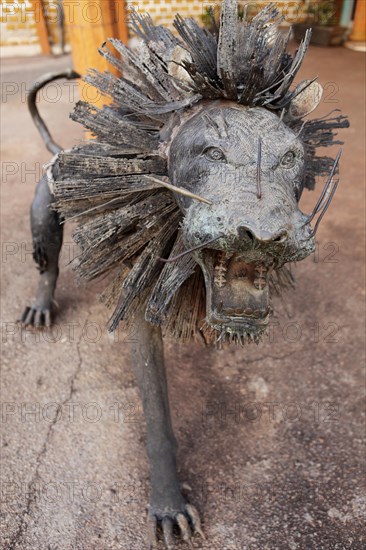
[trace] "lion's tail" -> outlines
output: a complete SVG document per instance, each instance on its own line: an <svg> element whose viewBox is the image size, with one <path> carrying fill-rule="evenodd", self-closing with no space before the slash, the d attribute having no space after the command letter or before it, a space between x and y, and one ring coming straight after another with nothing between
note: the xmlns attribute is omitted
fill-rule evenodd
<svg viewBox="0 0 366 550"><path fill-rule="evenodd" d="M49 83L58 79L65 78L69 80L73 79L80 78L80 75L70 68L61 72L53 73L48 73L39 78L33 85L27 99L28 107L33 120L47 148L52 154L56 154L62 150L62 149L59 145L55 143L43 119L40 115L36 103L37 95L40 90Z"/></svg>

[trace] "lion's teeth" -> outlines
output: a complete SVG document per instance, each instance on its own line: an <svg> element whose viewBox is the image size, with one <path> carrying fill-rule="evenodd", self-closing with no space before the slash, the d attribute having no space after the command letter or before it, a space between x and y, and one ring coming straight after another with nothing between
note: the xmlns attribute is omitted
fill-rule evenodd
<svg viewBox="0 0 366 550"><path fill-rule="evenodd" d="M267 269L263 266L258 264L255 268L255 277L253 283L256 289L261 290L263 290L267 285L266 274L267 276Z"/></svg>
<svg viewBox="0 0 366 550"><path fill-rule="evenodd" d="M225 252L221 252L218 257L218 262L215 267L214 270L214 282L218 287L219 288L223 288L226 284L227 282L226 277L227 269L227 265L229 258L226 254Z"/></svg>

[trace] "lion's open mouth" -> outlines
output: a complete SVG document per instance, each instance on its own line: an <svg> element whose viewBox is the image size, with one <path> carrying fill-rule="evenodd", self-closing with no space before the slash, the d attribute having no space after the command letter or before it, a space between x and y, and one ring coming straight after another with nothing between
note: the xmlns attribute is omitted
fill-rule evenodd
<svg viewBox="0 0 366 550"><path fill-rule="evenodd" d="M273 268L266 265L264 261L249 262L242 254L225 252L215 250L205 249L200 252L199 262L205 277L206 289L206 317L203 330L215 333L217 341L225 341L243 344L249 341L258 342L268 323L270 311L269 300L269 279Z"/></svg>

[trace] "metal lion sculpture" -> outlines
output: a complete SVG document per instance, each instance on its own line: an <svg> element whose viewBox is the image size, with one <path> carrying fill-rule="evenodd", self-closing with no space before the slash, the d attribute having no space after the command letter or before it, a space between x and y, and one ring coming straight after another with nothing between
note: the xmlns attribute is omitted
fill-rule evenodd
<svg viewBox="0 0 366 550"><path fill-rule="evenodd" d="M132 13L132 28L142 40L137 52L110 38L109 42L121 56L116 58L104 43L100 52L122 75L90 71L85 80L99 89L110 101L101 109L80 101L71 117L93 133L94 139L70 151L60 152L48 172L57 212L65 219L76 219L80 222L73 235L81 250L77 268L80 276L88 280L108 276L109 283L101 298L114 309L109 326L112 332L121 321L136 327L136 340L133 346L133 364L141 394L147 426L147 445L152 488L148 519L149 545L155 544L157 528L161 522L166 548L174 548L173 526L178 525L183 540L190 541L192 530L203 535L198 512L182 495L176 467L176 443L171 424L163 355L162 333L186 342L197 337L217 345L258 343L266 328L271 313L270 290L279 291L292 283L291 273L286 264L302 260L314 251L316 230L336 191L339 160L317 155L317 148L337 144L335 130L349 124L341 114L303 121L321 101L322 87L313 80L303 81L290 91L309 44L309 31L293 57L286 50L290 34L279 32L278 11L270 4L253 18L238 17L237 1L223 1L219 29L212 15L213 32L203 29L192 19L175 18L177 37L165 28L154 25L150 17ZM297 206L304 188L313 189L316 175L327 179L311 214L305 214Z"/></svg>

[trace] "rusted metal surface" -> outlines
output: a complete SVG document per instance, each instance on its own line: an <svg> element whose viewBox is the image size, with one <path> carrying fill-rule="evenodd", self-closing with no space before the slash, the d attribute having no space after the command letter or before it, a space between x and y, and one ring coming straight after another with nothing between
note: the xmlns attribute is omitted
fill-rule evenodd
<svg viewBox="0 0 366 550"><path fill-rule="evenodd" d="M183 540L189 542L193 531L202 534L198 514L181 493L176 464L176 443L171 424L163 356L162 331L185 341L198 336L215 345L258 343L266 330L271 311L270 290L280 291L293 281L286 264L304 259L315 250L315 232L336 191L335 175L339 160L317 155L317 147L336 144L334 129L348 125L341 115L309 122L303 120L319 103L323 89L315 81L302 81L294 90L290 89L307 49L310 37L309 33L293 57L285 51L289 37L277 32L276 10L270 5L250 21L238 18L236 1L224 1L219 31L212 34L201 29L193 20L176 19L179 40L164 28L155 27L149 17L134 16L134 28L144 42L135 53L116 40L109 41L122 57L117 60L105 46L101 52L123 76L90 72L87 80L110 98L111 104L101 109L79 102L73 117L94 133L94 142L60 154L54 170L57 209L67 219L80 219L74 236L81 249L78 264L79 275L88 279L108 275L111 281L102 298L115 307L109 326L113 331L122 320L138 329L132 353L147 425L147 445L152 487L148 520L148 547L154 544L160 521L167 549L174 548L173 526L178 526ZM298 205L303 189L314 187L315 175L331 172L311 215L304 214ZM159 187L165 177L174 188ZM317 215L314 229L310 225Z"/></svg>
<svg viewBox="0 0 366 550"><path fill-rule="evenodd" d="M332 158L318 155L317 148L337 144L335 129L347 126L347 119L337 112L323 119L303 120L320 102L322 90L320 84L307 80L290 90L309 43L309 33L293 57L286 50L289 35L278 32L275 8L269 6L251 20L238 20L235 2L224 2L220 30L212 34L202 29L192 20L176 19L177 38L166 29L154 26L149 16L133 15L132 26L143 41L138 52L111 38L110 43L120 56L117 60L105 45L100 52L122 76L90 71L86 79L108 97L112 104L101 109L81 101L76 107L72 117L95 135L93 142L60 155L58 164L61 176L55 187L57 207L65 218L79 219L81 223L74 234L82 252L78 264L79 276L89 279L108 274L112 280L103 295L104 301L116 307L110 323L112 331L123 320L132 323L134 310L146 299L146 318L162 326L163 330L179 338L205 336L207 341L231 340L240 343L258 339L266 324L258 321L258 315L270 311L269 290L276 270L281 270L280 280L292 281L285 264L306 257L313 249L313 235L309 219L296 207L303 188L314 188L315 176L329 174L334 162ZM257 318L242 319L244 328L240 330L238 315L213 323L208 298L214 289L209 272L228 271L231 279L242 261L242 274L251 264L265 276L247 278L238 294L256 302L255 307L227 306L228 310L256 311ZM206 295L206 318L197 316L195 330L185 310L203 311ZM334 186L334 169L323 194L328 198ZM329 204L323 199L314 210L313 217ZM225 261L208 250L228 253ZM202 327L203 321L214 330L210 336ZM263 299L254 300L253 292L264 292ZM194 274L201 270L205 275L205 282ZM192 295L199 279L203 287ZM175 186L165 190L158 183ZM162 232L170 236L160 243ZM173 264L164 266L161 257ZM194 249L187 258L183 251Z"/></svg>

